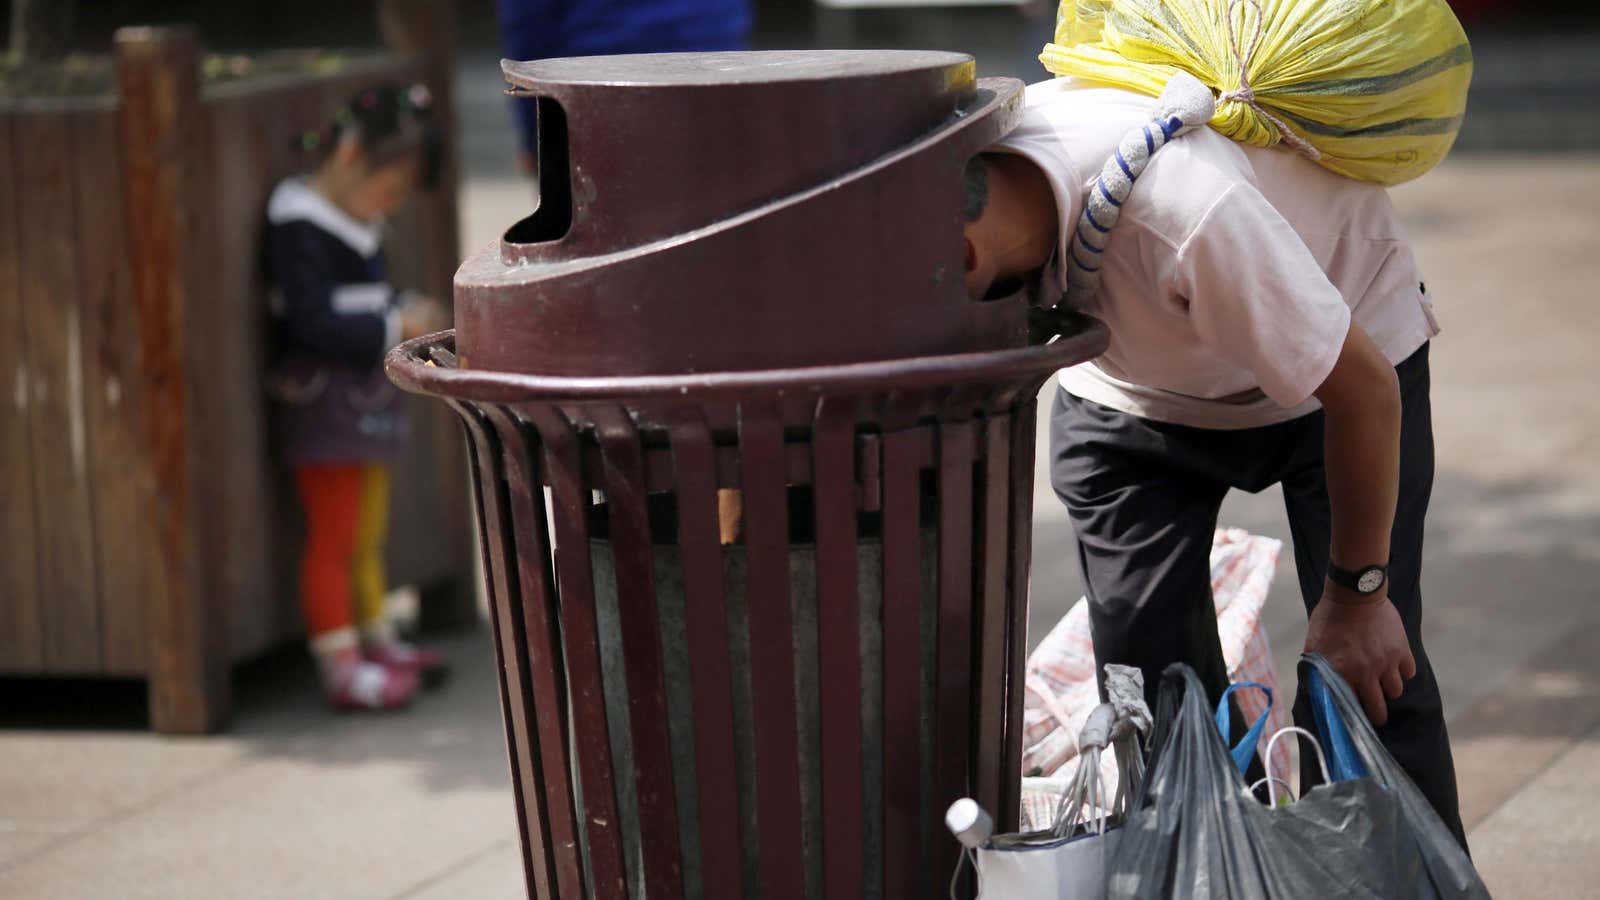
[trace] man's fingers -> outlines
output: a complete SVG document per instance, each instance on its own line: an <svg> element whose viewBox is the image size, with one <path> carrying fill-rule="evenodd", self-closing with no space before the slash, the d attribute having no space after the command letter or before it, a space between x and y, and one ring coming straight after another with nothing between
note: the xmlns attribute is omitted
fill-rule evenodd
<svg viewBox="0 0 1600 900"><path fill-rule="evenodd" d="M1400 674L1403 679L1408 681L1416 676L1417 672L1416 664L1413 655L1408 651L1402 658L1400 662Z"/></svg>
<svg viewBox="0 0 1600 900"><path fill-rule="evenodd" d="M1361 682L1356 689L1363 707L1369 719L1374 726L1381 726L1387 721L1387 703L1376 679L1369 678Z"/></svg>
<svg viewBox="0 0 1600 900"><path fill-rule="evenodd" d="M1391 700L1397 700L1402 694L1404 687L1404 682L1401 673L1398 669L1390 669L1380 678L1384 694Z"/></svg>

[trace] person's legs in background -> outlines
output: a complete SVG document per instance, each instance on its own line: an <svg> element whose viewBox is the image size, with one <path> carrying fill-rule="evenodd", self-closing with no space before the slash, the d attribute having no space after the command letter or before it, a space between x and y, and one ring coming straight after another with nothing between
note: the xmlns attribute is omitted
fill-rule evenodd
<svg viewBox="0 0 1600 900"><path fill-rule="evenodd" d="M327 697L334 706L350 708L392 708L406 703L419 686L415 673L391 669L363 660L360 650L360 638L355 625L352 591L361 524L363 468L360 464L315 464L296 467L295 476L306 519L306 545L301 566L300 589L302 610Z"/></svg>
<svg viewBox="0 0 1600 900"><path fill-rule="evenodd" d="M360 468L359 514L351 569L357 627L364 646L386 643L395 637L385 615L386 580L384 552L389 512L390 476L388 467L381 464L368 464Z"/></svg>
<svg viewBox="0 0 1600 900"><path fill-rule="evenodd" d="M360 468L359 514L351 571L351 583L355 598L356 624L363 653L369 661L422 675L442 672L445 662L439 653L410 645L399 640L387 615L385 602L387 594L385 550L390 512L391 470L385 464L368 464Z"/></svg>
<svg viewBox="0 0 1600 900"><path fill-rule="evenodd" d="M1424 528L1434 475L1434 455L1426 345L1398 367L1402 399L1400 490L1392 534L1388 594L1400 614L1417 667L1417 675L1407 682L1400 698L1389 703L1389 720L1376 730L1386 747L1405 770L1464 848L1466 841L1460 816L1455 772L1438 684L1421 639L1422 605L1420 589ZM1283 477L1283 490L1293 541L1301 591L1308 614L1320 600L1324 588L1331 530L1331 517L1322 452L1323 428L1320 414L1304 421L1304 463ZM1309 707L1302 690L1294 711L1297 723L1311 728Z"/></svg>

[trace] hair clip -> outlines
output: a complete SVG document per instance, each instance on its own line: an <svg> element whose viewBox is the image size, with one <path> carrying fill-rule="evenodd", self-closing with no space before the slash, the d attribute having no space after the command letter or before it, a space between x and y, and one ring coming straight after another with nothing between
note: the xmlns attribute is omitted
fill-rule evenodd
<svg viewBox="0 0 1600 900"><path fill-rule="evenodd" d="M428 110L432 104L432 94L423 83L416 83L409 88L407 95L410 105L416 110Z"/></svg>
<svg viewBox="0 0 1600 900"><path fill-rule="evenodd" d="M320 134L318 130L313 129L305 131L302 135L301 144L303 149L307 151L316 149L320 141Z"/></svg>

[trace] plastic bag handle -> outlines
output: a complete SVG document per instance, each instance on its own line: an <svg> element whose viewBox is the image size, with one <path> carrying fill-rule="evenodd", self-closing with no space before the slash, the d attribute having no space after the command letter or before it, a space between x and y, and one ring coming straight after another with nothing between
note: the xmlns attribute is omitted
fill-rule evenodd
<svg viewBox="0 0 1600 900"><path fill-rule="evenodd" d="M1279 730L1268 742L1267 751L1267 758L1270 762L1272 751L1279 739L1289 734L1293 734L1309 740L1316 754L1324 782L1331 782L1327 760L1320 742L1309 730L1295 726L1290 726ZM1275 808L1277 804L1276 794L1273 790L1273 782L1279 782L1279 779L1271 778L1268 783L1269 797L1269 807Z"/></svg>
<svg viewBox="0 0 1600 900"><path fill-rule="evenodd" d="M1328 758L1325 777L1331 772L1330 781L1352 780L1367 777L1370 773L1352 739L1323 676L1315 667L1308 667L1307 690L1319 737Z"/></svg>
<svg viewBox="0 0 1600 900"><path fill-rule="evenodd" d="M1229 750L1240 775L1245 774L1266 726L1273 707L1274 699L1272 690L1264 685L1252 682L1232 684L1226 689L1218 704L1215 716L1216 724L1225 741L1229 738L1231 727L1231 709L1228 701L1234 692L1246 688L1260 689L1266 695L1267 707L1250 727L1243 738Z"/></svg>

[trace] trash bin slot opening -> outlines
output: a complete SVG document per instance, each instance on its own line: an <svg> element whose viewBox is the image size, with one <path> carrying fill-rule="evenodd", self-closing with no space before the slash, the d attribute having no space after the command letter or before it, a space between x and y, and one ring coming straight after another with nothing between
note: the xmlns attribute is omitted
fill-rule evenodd
<svg viewBox="0 0 1600 900"><path fill-rule="evenodd" d="M529 244L551 242L565 237L572 224L573 208L567 120L565 111L556 100L546 97L537 97L536 102L538 205L533 214L512 225L504 235L505 242L513 244Z"/></svg>

